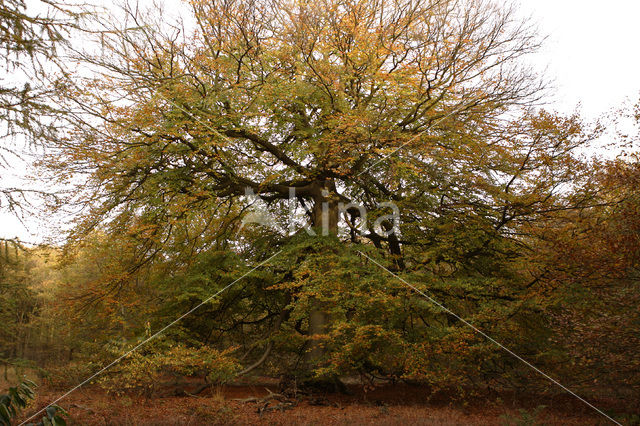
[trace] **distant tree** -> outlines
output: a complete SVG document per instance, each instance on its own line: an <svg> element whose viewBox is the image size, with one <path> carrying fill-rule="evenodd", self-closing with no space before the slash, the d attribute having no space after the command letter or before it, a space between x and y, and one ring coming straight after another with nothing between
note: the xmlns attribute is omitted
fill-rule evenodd
<svg viewBox="0 0 640 426"><path fill-rule="evenodd" d="M35 296L35 292L30 288L28 254L23 247L14 242L0 241L0 307L0 321L2 325L0 329L0 361L3 365L6 380L8 368L23 366L24 352L29 328L37 313L38 303Z"/></svg>
<svg viewBox="0 0 640 426"><path fill-rule="evenodd" d="M640 218L640 155L632 149L640 139L640 102L634 106L617 112L617 118L631 118L625 133L613 141L625 148L615 160L592 161L591 184L599 189L596 200L592 203L600 206L568 211L555 215L553 219L536 224L533 232L537 237L536 251L530 258L531 269L539 268L537 273L542 284L538 296L549 300L548 315L552 320L554 335L553 340L562 347L563 357L555 366L569 372L577 386L583 386L585 391L616 396L627 401L629 409L637 409L640 393L640 356L636 349L640 343ZM634 123L636 132L628 132Z"/></svg>

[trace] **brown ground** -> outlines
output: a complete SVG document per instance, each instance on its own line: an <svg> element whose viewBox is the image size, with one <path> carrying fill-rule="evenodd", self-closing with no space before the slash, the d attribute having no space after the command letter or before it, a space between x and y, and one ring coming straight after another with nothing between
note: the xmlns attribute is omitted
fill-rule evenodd
<svg viewBox="0 0 640 426"><path fill-rule="evenodd" d="M273 385L230 385L204 392L199 396L172 396L149 398L132 395L118 396L108 394L96 386L87 386L79 389L58 403L69 412L68 424L87 425L176 425L255 424L278 425L282 424L311 425L373 424L392 425L506 425L503 415L511 416L512 424L534 424L514 422L521 417L518 408L525 408L531 413L539 405L545 405L535 424L560 425L588 425L611 424L603 417L580 405L579 401L564 397L557 397L553 399L532 398L516 402L512 396L489 402L481 400L465 404L458 402L453 403L444 396L427 402L420 388L407 386L383 387L364 393L361 388L353 387L353 395L331 394L299 397L256 402L238 400L254 397L262 398L277 390ZM24 414L29 415L64 393L40 387L34 406Z"/></svg>

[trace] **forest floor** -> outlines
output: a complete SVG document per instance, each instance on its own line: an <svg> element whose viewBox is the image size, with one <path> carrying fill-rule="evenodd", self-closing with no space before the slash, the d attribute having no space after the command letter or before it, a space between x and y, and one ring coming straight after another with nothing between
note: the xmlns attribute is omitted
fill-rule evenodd
<svg viewBox="0 0 640 426"><path fill-rule="evenodd" d="M506 396L502 398L478 399L465 403L441 396L426 401L421 388L408 386L380 387L367 392L354 386L350 395L338 394L282 396L274 385L246 385L229 385L208 390L199 395L167 396L146 397L134 395L112 395L93 385L80 388L58 403L68 411L67 423L72 425L187 425L244 424L278 425L283 424L308 425L376 424L389 425L526 425L530 424L563 425L590 425L611 424L606 419L570 397L541 398ZM23 419L65 392L41 387L36 400Z"/></svg>

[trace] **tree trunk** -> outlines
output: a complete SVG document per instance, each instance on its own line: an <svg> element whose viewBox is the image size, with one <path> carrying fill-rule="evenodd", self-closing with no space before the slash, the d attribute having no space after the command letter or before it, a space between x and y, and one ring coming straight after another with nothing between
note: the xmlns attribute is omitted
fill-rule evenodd
<svg viewBox="0 0 640 426"><path fill-rule="evenodd" d="M332 180L328 180L319 183L313 192L314 203L312 213L312 225L316 233L320 235L337 235L338 229L339 212L335 184ZM329 316L326 311L326 306L321 302L316 300L312 300L312 307L309 316L309 335L312 337L325 333L329 320ZM315 364L324 354L324 349L318 340L312 340L310 346L307 359L310 364Z"/></svg>
<svg viewBox="0 0 640 426"><path fill-rule="evenodd" d="M332 234L337 235L338 229L338 221L339 217L338 200L335 184L333 180L327 180L316 185L312 192L313 194L312 225L320 235L327 235Z"/></svg>

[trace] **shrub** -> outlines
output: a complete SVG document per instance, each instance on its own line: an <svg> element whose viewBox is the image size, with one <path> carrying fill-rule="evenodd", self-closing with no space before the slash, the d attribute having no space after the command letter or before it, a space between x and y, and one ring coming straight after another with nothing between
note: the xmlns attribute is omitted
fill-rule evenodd
<svg viewBox="0 0 640 426"><path fill-rule="evenodd" d="M209 347L191 348L181 345L171 346L168 350L147 354L143 354L136 352L130 354L119 364L116 370L99 380L100 385L109 392L118 393L129 391L137 391L143 393L150 394L154 392L161 377L167 373L172 373L187 376L202 376L211 383L222 383L233 377L240 369L239 364L229 355L235 348L224 351L219 351Z"/></svg>

